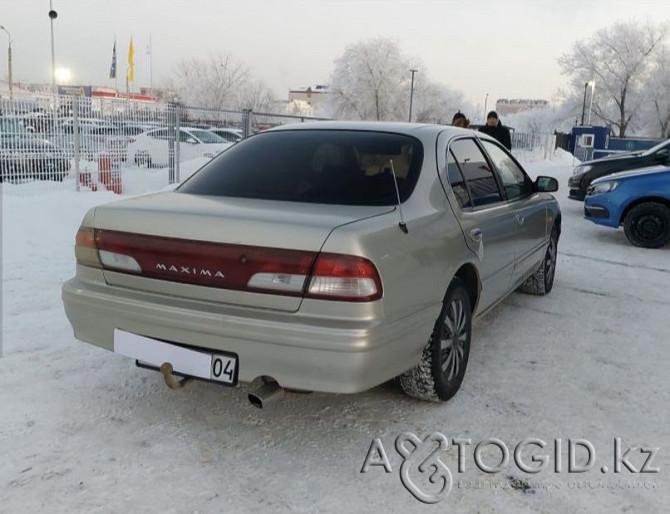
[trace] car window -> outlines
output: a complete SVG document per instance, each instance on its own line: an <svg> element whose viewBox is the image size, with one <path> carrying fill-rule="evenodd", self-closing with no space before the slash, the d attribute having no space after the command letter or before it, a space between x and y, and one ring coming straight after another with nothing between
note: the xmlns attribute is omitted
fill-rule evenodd
<svg viewBox="0 0 670 514"><path fill-rule="evenodd" d="M494 174L486 158L477 145L472 139L461 139L453 142L450 146L452 152L467 183L472 199L472 203L475 207L502 201L502 196Z"/></svg>
<svg viewBox="0 0 670 514"><path fill-rule="evenodd" d="M459 203L462 208L472 207L471 199L464 179L459 167L451 151L449 151L447 155L447 174L449 183Z"/></svg>
<svg viewBox="0 0 670 514"><path fill-rule="evenodd" d="M508 199L513 200L529 196L533 192L532 182L521 168L517 165L509 154L499 146L491 142L483 140L482 144L498 171Z"/></svg>
<svg viewBox="0 0 670 514"><path fill-rule="evenodd" d="M179 188L178 192L205 195L344 205L396 205L397 199L393 171L394 169L401 201L405 201L412 193L421 169L423 158L423 145L416 139L407 135L378 132L338 130L284 130L262 133L239 142L209 162Z"/></svg>
<svg viewBox="0 0 670 514"><path fill-rule="evenodd" d="M185 143L190 141L191 142L198 141L192 135L185 131L181 130L179 132L179 141Z"/></svg>
<svg viewBox="0 0 670 514"><path fill-rule="evenodd" d="M216 134L207 130L193 129L189 132L194 136L203 143L208 144L217 144L226 143L226 141L222 138Z"/></svg>
<svg viewBox="0 0 670 514"><path fill-rule="evenodd" d="M231 132L221 131L215 131L216 134L224 139L229 142L236 142L242 139L242 137L236 134Z"/></svg>

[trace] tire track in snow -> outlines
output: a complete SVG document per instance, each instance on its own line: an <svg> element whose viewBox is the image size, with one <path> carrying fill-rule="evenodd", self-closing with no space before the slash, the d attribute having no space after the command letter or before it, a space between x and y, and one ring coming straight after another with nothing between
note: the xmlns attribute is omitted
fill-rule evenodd
<svg viewBox="0 0 670 514"><path fill-rule="evenodd" d="M600 262L629 268L640 269L665 273L670 273L670 269L656 267L643 265L635 265L623 262L606 259L584 255L567 252L559 251L559 256L567 256L585 259L593 261Z"/></svg>

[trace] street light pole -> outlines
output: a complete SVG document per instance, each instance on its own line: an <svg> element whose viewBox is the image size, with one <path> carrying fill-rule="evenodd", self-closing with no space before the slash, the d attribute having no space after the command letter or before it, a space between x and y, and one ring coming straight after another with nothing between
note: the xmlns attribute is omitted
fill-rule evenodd
<svg viewBox="0 0 670 514"><path fill-rule="evenodd" d="M412 110L413 102L414 80L414 74L419 70L415 69L410 69L411 75L411 88L410 95L409 116L409 122L413 121L412 120Z"/></svg>
<svg viewBox="0 0 670 514"><path fill-rule="evenodd" d="M53 21L57 18L58 14L53 8L53 0L50 0L50 9L48 13L50 20L51 49L52 71L51 75L52 81L52 92L54 104L54 111L56 108L56 98L57 92L56 88L55 67L56 69L55 60L54 30Z"/></svg>
<svg viewBox="0 0 670 514"><path fill-rule="evenodd" d="M0 25L0 30L4 31L7 34L9 42L8 43L8 80L10 99L10 104L13 99L13 89L12 66L12 41L11 36L8 30L2 25Z"/></svg>
<svg viewBox="0 0 670 514"><path fill-rule="evenodd" d="M487 112L487 104L489 93L486 93L485 100L484 110L485 116L486 118Z"/></svg>

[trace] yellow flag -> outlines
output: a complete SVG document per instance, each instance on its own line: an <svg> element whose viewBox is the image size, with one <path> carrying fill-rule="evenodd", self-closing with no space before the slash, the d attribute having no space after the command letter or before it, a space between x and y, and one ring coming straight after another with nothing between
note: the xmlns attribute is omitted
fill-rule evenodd
<svg viewBox="0 0 670 514"><path fill-rule="evenodd" d="M135 51L133 43L132 36L131 38L128 53L128 63L127 78L127 82L134 82L134 57Z"/></svg>

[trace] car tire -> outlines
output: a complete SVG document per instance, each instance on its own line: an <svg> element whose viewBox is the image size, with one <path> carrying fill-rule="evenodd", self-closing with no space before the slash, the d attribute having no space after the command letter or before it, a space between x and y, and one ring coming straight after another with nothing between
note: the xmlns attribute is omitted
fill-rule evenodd
<svg viewBox="0 0 670 514"><path fill-rule="evenodd" d="M471 338L472 313L470 299L467 289L460 279L454 278L445 296L441 311L436 321L429 341L423 350L420 362L416 366L399 377L404 392L410 396L424 400L435 401L447 401L455 395L461 386L468 363Z"/></svg>
<svg viewBox="0 0 670 514"><path fill-rule="evenodd" d="M536 271L523 282L519 288L520 291L528 294L539 295L545 295L551 292L554 281L557 258L558 233L555 227L551 234L548 246L541 264Z"/></svg>
<svg viewBox="0 0 670 514"><path fill-rule="evenodd" d="M628 240L635 246L647 248L659 248L670 242L670 207L656 202L646 202L634 206L626 215L624 221L624 232Z"/></svg>

